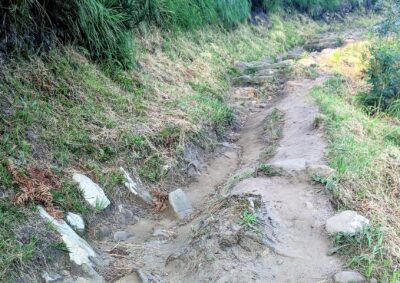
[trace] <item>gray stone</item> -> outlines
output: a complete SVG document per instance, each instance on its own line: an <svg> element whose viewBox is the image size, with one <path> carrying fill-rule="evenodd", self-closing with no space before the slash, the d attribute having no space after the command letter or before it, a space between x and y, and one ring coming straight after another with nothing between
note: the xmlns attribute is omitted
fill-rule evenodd
<svg viewBox="0 0 400 283"><path fill-rule="evenodd" d="M146 188L141 181L139 177L136 173L137 172L133 171L133 178L131 178L127 171L126 171L121 167L120 166L120 170L123 174L125 178L125 186L130 192L138 197L147 204L152 205L153 198L152 197Z"/></svg>
<svg viewBox="0 0 400 283"><path fill-rule="evenodd" d="M378 280L374 278L371 278L369 281L369 283L378 283Z"/></svg>
<svg viewBox="0 0 400 283"><path fill-rule="evenodd" d="M80 266L84 264L89 266L93 265L91 259L98 257L94 251L88 243L78 235L76 233L66 222L57 220L48 214L44 209L44 208L39 206L38 209L41 217L50 222L54 226L57 231L61 235L62 239L69 251L69 256L71 261Z"/></svg>
<svg viewBox="0 0 400 283"><path fill-rule="evenodd" d="M327 220L326 225L326 230L330 233L334 234L335 233L345 233L353 235L359 232L364 228L369 225L369 220L353 211L347 210L349 211L344 211L335 215Z"/></svg>
<svg viewBox="0 0 400 283"><path fill-rule="evenodd" d="M114 240L117 241L125 241L134 236L130 233L126 231L118 231L114 233Z"/></svg>
<svg viewBox="0 0 400 283"><path fill-rule="evenodd" d="M350 271L342 271L340 272L335 274L334 277L334 282L337 283L361 283L366 282L365 278L359 273L358 272Z"/></svg>
<svg viewBox="0 0 400 283"><path fill-rule="evenodd" d="M184 219L192 213L193 209L190 201L186 195L181 189L177 189L169 194L169 202L171 206L177 215L180 219Z"/></svg>
<svg viewBox="0 0 400 283"><path fill-rule="evenodd" d="M152 236L160 239L164 239L175 238L176 236L176 234L172 231L160 228L154 228L154 230Z"/></svg>
<svg viewBox="0 0 400 283"><path fill-rule="evenodd" d="M79 232L83 232L85 228L85 224L83 219L79 214L71 213L73 212L68 212L66 216L66 220L73 229Z"/></svg>
<svg viewBox="0 0 400 283"><path fill-rule="evenodd" d="M326 179L333 175L335 172L335 170L326 165L307 165L306 168L307 172L310 177L316 177L314 176L321 178Z"/></svg>
<svg viewBox="0 0 400 283"><path fill-rule="evenodd" d="M96 237L98 240L102 240L107 237L111 235L112 233L112 231L110 227L106 226L101 226L96 229Z"/></svg>
<svg viewBox="0 0 400 283"><path fill-rule="evenodd" d="M81 190L86 201L94 208L100 210L104 209L110 205L110 201L105 194L101 187L95 183L89 178L84 175L78 173L74 173L73 176L73 180L79 185L79 189Z"/></svg>
<svg viewBox="0 0 400 283"><path fill-rule="evenodd" d="M59 282L64 279L63 278L62 276L56 273L43 271L42 276L43 280L47 283L54 282Z"/></svg>
<svg viewBox="0 0 400 283"><path fill-rule="evenodd" d="M233 83L237 85L261 85L266 83L271 82L274 80L274 76L273 75L261 76L257 76L245 75L243 76L237 77L233 79Z"/></svg>
<svg viewBox="0 0 400 283"><path fill-rule="evenodd" d="M304 171L306 168L306 160L301 158L297 158L299 159L290 159L279 161L272 162L271 165L276 168L276 169L290 172L291 171Z"/></svg>
<svg viewBox="0 0 400 283"><path fill-rule="evenodd" d="M118 222L125 225L130 224L135 224L139 222L139 217L135 216L131 210L120 207L119 210L118 217L117 215Z"/></svg>

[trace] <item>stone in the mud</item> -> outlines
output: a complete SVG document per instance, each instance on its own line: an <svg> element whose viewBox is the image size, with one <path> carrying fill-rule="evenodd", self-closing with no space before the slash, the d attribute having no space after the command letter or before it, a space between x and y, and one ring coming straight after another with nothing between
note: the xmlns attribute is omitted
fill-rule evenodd
<svg viewBox="0 0 400 283"><path fill-rule="evenodd" d="M82 192L85 199L92 207L97 209L100 210L104 209L110 205L110 201L107 197L102 189L99 185L95 183L89 178L79 173L74 173L73 178L73 179L77 184L78 182L79 187Z"/></svg>
<svg viewBox="0 0 400 283"><path fill-rule="evenodd" d="M335 274L334 277L334 282L337 283L361 283L366 282L366 280L360 273L353 271L342 271L340 272Z"/></svg>
<svg viewBox="0 0 400 283"><path fill-rule="evenodd" d="M332 233L344 233L348 234L353 235L359 232L364 228L369 225L369 220L366 218L358 214L357 212L348 210L337 214L326 221L326 228L327 232Z"/></svg>
<svg viewBox="0 0 400 283"><path fill-rule="evenodd" d="M50 222L61 235L62 239L69 251L69 256L71 261L80 266L85 265L91 266L92 264L91 259L97 257L96 253L86 241L76 234L76 233L66 222L57 220L48 214L44 209L44 208L39 206L38 209L41 217Z"/></svg>
<svg viewBox="0 0 400 283"><path fill-rule="evenodd" d="M110 227L106 226L101 226L96 229L96 237L98 240L102 240L107 237L111 235L112 233L112 231Z"/></svg>
<svg viewBox="0 0 400 283"><path fill-rule="evenodd" d="M177 215L180 219L184 219L192 213L193 209L190 201L186 195L181 189L177 189L169 194L169 202L171 206Z"/></svg>
<svg viewBox="0 0 400 283"><path fill-rule="evenodd" d="M338 38L324 38L322 39L318 39L307 44L304 47L307 51L314 52L314 51L319 52L325 49L330 48L337 48L343 45L342 41Z"/></svg>
<svg viewBox="0 0 400 283"><path fill-rule="evenodd" d="M257 76L246 75L234 78L233 79L233 84L238 85L260 85L268 83L274 80L274 76L273 75Z"/></svg>
<svg viewBox="0 0 400 283"><path fill-rule="evenodd" d="M175 238L176 236L176 234L172 231L160 228L154 228L154 230L152 236L157 238L165 240L171 238Z"/></svg>
<svg viewBox="0 0 400 283"><path fill-rule="evenodd" d="M133 214L133 212L128 209L126 209L122 207L120 207L119 210L118 217L117 215L118 222L125 225L130 224L135 224L139 222L139 217Z"/></svg>
<svg viewBox="0 0 400 283"><path fill-rule="evenodd" d="M133 180L129 175L127 171L126 171L121 167L120 166L120 170L123 174L125 178L125 187L132 193L137 196L146 203L150 205L152 205L152 201L153 201L152 197L141 181L139 177L134 171Z"/></svg>
<svg viewBox="0 0 400 283"><path fill-rule="evenodd" d="M85 228L85 224L83 219L79 214L71 213L73 212L68 212L66 216L66 219L70 226L75 230L79 232L83 232Z"/></svg>
<svg viewBox="0 0 400 283"><path fill-rule="evenodd" d="M304 171L306 168L306 160L301 158L297 159L289 159L280 161L276 161L270 164L274 167L279 170L288 171L286 172L295 171Z"/></svg>
<svg viewBox="0 0 400 283"><path fill-rule="evenodd" d="M326 165L307 165L307 167L306 169L308 174L311 178L313 177L317 177L321 178L326 179L333 175L335 172L335 170Z"/></svg>
<svg viewBox="0 0 400 283"><path fill-rule="evenodd" d="M134 236L130 233L126 231L118 231L114 233L114 240L117 241L125 241Z"/></svg>
<svg viewBox="0 0 400 283"><path fill-rule="evenodd" d="M44 271L41 275L44 281L44 282L48 283L55 282L61 282L63 279L63 277L59 274L51 272L48 272Z"/></svg>

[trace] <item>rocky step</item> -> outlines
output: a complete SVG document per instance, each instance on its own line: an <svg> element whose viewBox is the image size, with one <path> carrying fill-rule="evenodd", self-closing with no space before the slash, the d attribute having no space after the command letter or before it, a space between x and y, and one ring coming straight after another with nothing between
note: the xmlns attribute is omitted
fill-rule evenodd
<svg viewBox="0 0 400 283"><path fill-rule="evenodd" d="M248 62L240 62L235 65L235 67L240 73L245 74L255 74L263 70L283 70L293 65L293 60L286 60L278 62L273 62L275 61L271 58L267 58L260 61Z"/></svg>
<svg viewBox="0 0 400 283"><path fill-rule="evenodd" d="M236 85L240 85L249 86L253 85L257 86L273 82L275 78L275 76L271 75L263 76L246 75L238 77L237 77L233 79L233 84Z"/></svg>
<svg viewBox="0 0 400 283"><path fill-rule="evenodd" d="M317 39L310 42L304 46L305 50L309 51L310 52L319 52L325 49L332 48L337 48L343 45L343 42L338 38L324 38L320 39Z"/></svg>

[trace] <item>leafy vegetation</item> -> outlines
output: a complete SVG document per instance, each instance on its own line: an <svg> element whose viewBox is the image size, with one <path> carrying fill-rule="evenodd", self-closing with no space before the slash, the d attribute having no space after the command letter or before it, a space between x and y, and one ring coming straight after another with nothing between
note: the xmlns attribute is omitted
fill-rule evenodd
<svg viewBox="0 0 400 283"><path fill-rule="evenodd" d="M182 31L195 30L208 25L219 25L228 28L236 27L250 16L250 11L261 5L265 10L269 11L275 8L294 9L313 15L335 10L347 1L341 0L330 1L326 0L264 0L260 1L238 0L149 0L145 1L133 0L79 0L67 1L55 0L51 1L39 0L4 0L0 6L0 53L9 53L10 51L31 52L38 50L49 50L57 41L76 44L87 49L89 54L93 59L101 61L107 60L111 64L116 64L124 68L133 67L135 49L133 35L134 30L141 32L145 31L149 26L156 26L165 30ZM351 6L357 7L359 1L353 0Z"/></svg>

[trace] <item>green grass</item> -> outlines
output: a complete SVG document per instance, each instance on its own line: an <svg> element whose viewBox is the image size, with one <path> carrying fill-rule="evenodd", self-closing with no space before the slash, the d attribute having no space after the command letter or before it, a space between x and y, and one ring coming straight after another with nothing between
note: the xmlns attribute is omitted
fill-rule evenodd
<svg viewBox="0 0 400 283"><path fill-rule="evenodd" d="M255 225L259 224L259 221L257 215L248 211L247 209L246 209L242 211L240 218L239 224L247 229L256 229Z"/></svg>
<svg viewBox="0 0 400 283"><path fill-rule="evenodd" d="M332 193L339 208L348 208L356 210L367 216L377 228L372 227L361 234L354 237L338 235L337 241L340 245L345 244L349 246L341 251L349 258L348 263L350 267L359 269L368 277L375 277L380 282L396 282L399 272L398 268L399 264L396 248L400 231L400 223L396 216L400 208L396 197L400 179L398 163L400 159L400 147L391 138L387 138L388 133L400 130L399 124L383 116L370 117L364 112L362 107L353 102L351 98L352 89L348 80L341 76L337 75L326 82L323 86L314 88L312 94L320 106L322 111L326 116L326 130L330 145L328 155L330 165L337 171L334 182L330 184L329 189Z"/></svg>

